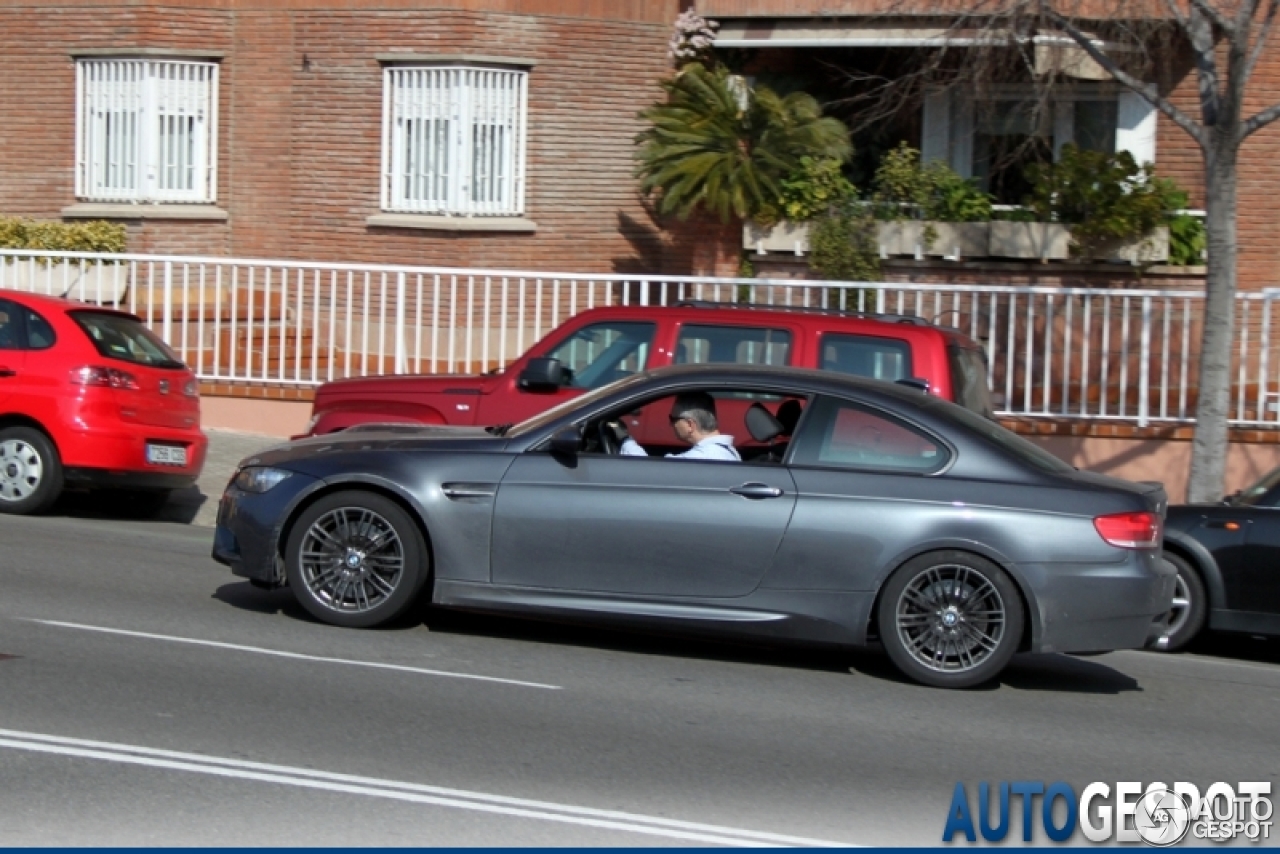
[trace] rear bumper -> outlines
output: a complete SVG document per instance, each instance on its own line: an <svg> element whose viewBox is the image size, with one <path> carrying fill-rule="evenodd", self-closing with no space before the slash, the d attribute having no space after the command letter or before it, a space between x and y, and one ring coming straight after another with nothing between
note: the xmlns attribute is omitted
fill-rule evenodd
<svg viewBox="0 0 1280 854"><path fill-rule="evenodd" d="M1040 632L1032 641L1032 652L1095 652L1143 648L1148 642L1154 621L1169 610L1172 601L1176 571L1153 550L1133 550L1122 563L1107 565L1054 564L1022 567L1035 594L1040 621Z"/></svg>
<svg viewBox="0 0 1280 854"><path fill-rule="evenodd" d="M167 428L136 424L116 420L100 424L91 422L60 431L55 437L69 483L97 486L123 486L145 488L180 488L194 483L203 469L209 440L201 430ZM147 461L146 448L149 443L180 446L186 449L187 464L183 466L153 464Z"/></svg>

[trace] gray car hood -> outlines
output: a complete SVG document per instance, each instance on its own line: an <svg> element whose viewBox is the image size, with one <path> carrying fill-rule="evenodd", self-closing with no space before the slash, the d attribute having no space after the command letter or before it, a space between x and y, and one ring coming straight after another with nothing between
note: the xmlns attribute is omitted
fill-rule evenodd
<svg viewBox="0 0 1280 854"><path fill-rule="evenodd" d="M479 427L407 424L365 424L339 432L292 441L270 448L242 461L241 465L281 465L334 455L395 449L408 450L463 452L495 451L504 448L507 442L505 438L494 435Z"/></svg>

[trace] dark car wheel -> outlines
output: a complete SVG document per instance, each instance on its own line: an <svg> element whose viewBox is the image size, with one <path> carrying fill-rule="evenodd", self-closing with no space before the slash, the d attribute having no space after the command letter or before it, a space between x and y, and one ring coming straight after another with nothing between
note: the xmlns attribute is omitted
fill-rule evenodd
<svg viewBox="0 0 1280 854"><path fill-rule="evenodd" d="M52 442L41 432L30 427L14 426L0 431L0 513L25 515L44 512L56 501L63 488L63 474L60 458Z"/></svg>
<svg viewBox="0 0 1280 854"><path fill-rule="evenodd" d="M286 548L286 568L289 584L300 604L318 619L337 626L363 628L385 624L403 614L417 599L430 573L423 536L411 516L389 498L365 491L346 491L325 496L306 509L294 524Z"/></svg>
<svg viewBox="0 0 1280 854"><path fill-rule="evenodd" d="M1018 592L1008 575L993 563L968 552L942 551L919 556L902 565L889 579L882 592L877 614L880 638L892 662L907 676L926 685L949 688L969 687L990 680L1002 672L1021 641L1024 611Z"/></svg>
<svg viewBox="0 0 1280 854"><path fill-rule="evenodd" d="M1171 610L1162 617L1163 627L1161 633L1151 645L1154 650L1172 652L1185 648L1203 629L1207 615L1207 600L1204 584L1196 570L1183 558L1166 550L1162 556L1177 569L1174 595Z"/></svg>

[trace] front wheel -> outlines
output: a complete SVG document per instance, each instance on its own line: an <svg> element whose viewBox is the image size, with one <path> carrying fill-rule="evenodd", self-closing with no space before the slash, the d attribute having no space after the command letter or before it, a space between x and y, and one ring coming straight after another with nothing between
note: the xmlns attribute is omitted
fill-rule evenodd
<svg viewBox="0 0 1280 854"><path fill-rule="evenodd" d="M970 687L992 679L1003 670L1020 644L1025 613L1018 591L1006 573L990 561L967 552L940 551L919 556L905 563L890 577L883 590L877 613L882 644L896 667L911 679L933 687L956 688Z"/></svg>
<svg viewBox="0 0 1280 854"><path fill-rule="evenodd" d="M15 426L0 431L0 513L23 515L40 513L48 509L57 499L62 491L63 477L61 461L55 446L43 433L31 427Z"/></svg>
<svg viewBox="0 0 1280 854"><path fill-rule="evenodd" d="M1183 558L1166 550L1161 556L1176 568L1175 589L1170 611L1161 617L1162 629L1158 638L1150 645L1153 649L1164 652L1173 652L1185 648L1200 632L1205 624L1207 613L1207 599L1204 585L1195 569Z"/></svg>
<svg viewBox="0 0 1280 854"><path fill-rule="evenodd" d="M365 491L344 491L325 496L306 509L294 524L286 546L286 568L289 584L301 606L321 621L343 627L364 628L387 624L402 615L417 599L430 573L423 535L411 515L387 497Z"/></svg>

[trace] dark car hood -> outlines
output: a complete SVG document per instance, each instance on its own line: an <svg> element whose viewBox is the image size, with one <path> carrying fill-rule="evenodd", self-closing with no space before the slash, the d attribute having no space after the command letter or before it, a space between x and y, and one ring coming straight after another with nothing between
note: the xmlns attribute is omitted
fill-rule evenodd
<svg viewBox="0 0 1280 854"><path fill-rule="evenodd" d="M482 427L430 425L396 423L392 424L365 424L342 431L293 441L270 448L242 461L241 465L283 465L291 462L338 454L396 449L471 452L502 450L508 439L491 434Z"/></svg>

